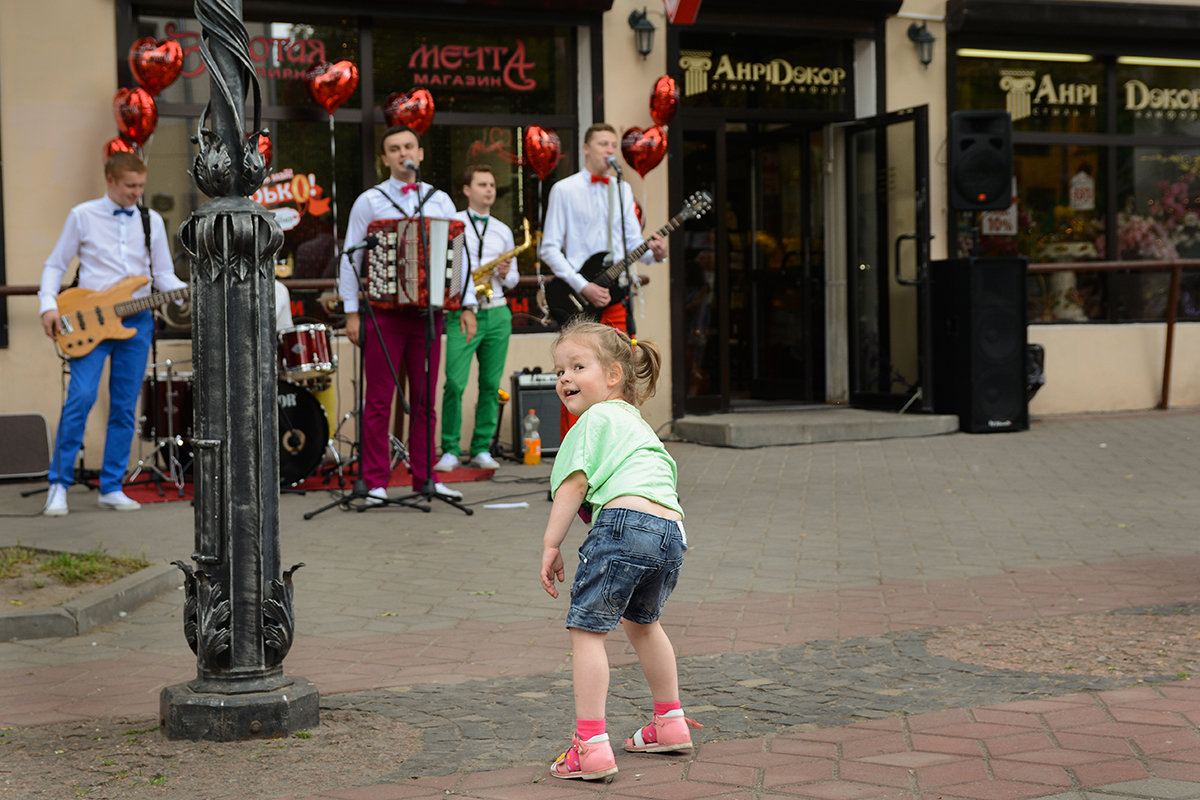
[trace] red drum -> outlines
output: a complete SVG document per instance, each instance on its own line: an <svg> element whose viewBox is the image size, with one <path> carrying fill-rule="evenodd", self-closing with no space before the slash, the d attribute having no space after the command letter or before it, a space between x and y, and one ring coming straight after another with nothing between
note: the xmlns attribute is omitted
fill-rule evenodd
<svg viewBox="0 0 1200 800"><path fill-rule="evenodd" d="M293 380L303 380L335 372L336 365L331 353L331 342L330 329L325 324L306 324L283 329L277 333L281 377Z"/></svg>
<svg viewBox="0 0 1200 800"><path fill-rule="evenodd" d="M167 374L156 374L150 373L144 379L141 396L142 415L140 419L140 435L143 440L154 441L180 436L186 439L192 439L194 410L192 373L173 373L168 380Z"/></svg>

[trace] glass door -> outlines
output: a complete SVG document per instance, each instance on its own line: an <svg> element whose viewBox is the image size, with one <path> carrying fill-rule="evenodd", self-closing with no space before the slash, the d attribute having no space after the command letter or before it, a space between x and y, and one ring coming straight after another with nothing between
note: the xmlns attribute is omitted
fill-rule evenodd
<svg viewBox="0 0 1200 800"><path fill-rule="evenodd" d="M928 386L931 341L929 336L928 273L930 231L928 201L928 132L927 107L923 106L862 120L846 130L849 339L850 343L850 398L853 406L931 410L931 396Z"/></svg>
<svg viewBox="0 0 1200 800"><path fill-rule="evenodd" d="M721 122L707 128L694 127L683 135L683 195L709 190L715 201L713 216L688 223L682 232L684 272L683 318L685 334L685 412L725 411L771 403L806 403L824 400L824 262L822 154L823 138L819 129L790 125Z"/></svg>

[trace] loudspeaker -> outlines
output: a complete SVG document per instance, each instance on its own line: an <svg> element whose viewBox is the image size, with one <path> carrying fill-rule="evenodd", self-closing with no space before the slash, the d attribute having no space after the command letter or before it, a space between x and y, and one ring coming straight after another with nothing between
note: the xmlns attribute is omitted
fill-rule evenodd
<svg viewBox="0 0 1200 800"><path fill-rule="evenodd" d="M981 210L1003 210L1011 206L1012 196L1011 186L1013 173L1012 126L1010 116L1006 111L954 111L950 118L948 149L949 202L951 208L964 211Z"/></svg>
<svg viewBox="0 0 1200 800"><path fill-rule="evenodd" d="M51 456L51 445L48 426L45 417L40 414L15 414L0 414L0 478L42 477L48 474Z"/></svg>
<svg viewBox="0 0 1200 800"><path fill-rule="evenodd" d="M930 264L934 411L959 415L961 430L974 433L1028 430L1026 343L1026 260L973 258L931 262Z"/></svg>
<svg viewBox="0 0 1200 800"><path fill-rule="evenodd" d="M524 456L523 423L530 408L534 409L540 421L541 453L545 455L555 454L561 445L560 422L560 402L555 390L557 378L553 373L537 373L513 372L512 377L512 431L513 451L516 456Z"/></svg>

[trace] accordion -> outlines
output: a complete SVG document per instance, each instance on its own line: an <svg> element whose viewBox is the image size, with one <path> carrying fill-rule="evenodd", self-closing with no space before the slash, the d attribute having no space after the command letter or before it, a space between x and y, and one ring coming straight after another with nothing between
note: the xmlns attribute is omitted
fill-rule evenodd
<svg viewBox="0 0 1200 800"><path fill-rule="evenodd" d="M378 308L395 308L410 306L444 308L452 310L460 308L467 276L463 264L464 235L465 223L455 219L410 217L406 218L375 220L368 225L367 234L376 236L378 243L366 252L366 299ZM423 221L424 231L419 228Z"/></svg>

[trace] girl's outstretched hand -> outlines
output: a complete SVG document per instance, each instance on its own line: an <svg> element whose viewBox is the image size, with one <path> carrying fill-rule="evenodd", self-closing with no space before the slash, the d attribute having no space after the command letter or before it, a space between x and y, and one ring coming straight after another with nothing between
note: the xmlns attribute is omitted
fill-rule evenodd
<svg viewBox="0 0 1200 800"><path fill-rule="evenodd" d="M544 590L553 598L557 598L559 594L554 582L563 582L565 578L564 566L560 549L556 547L544 547L541 570L541 582Z"/></svg>

